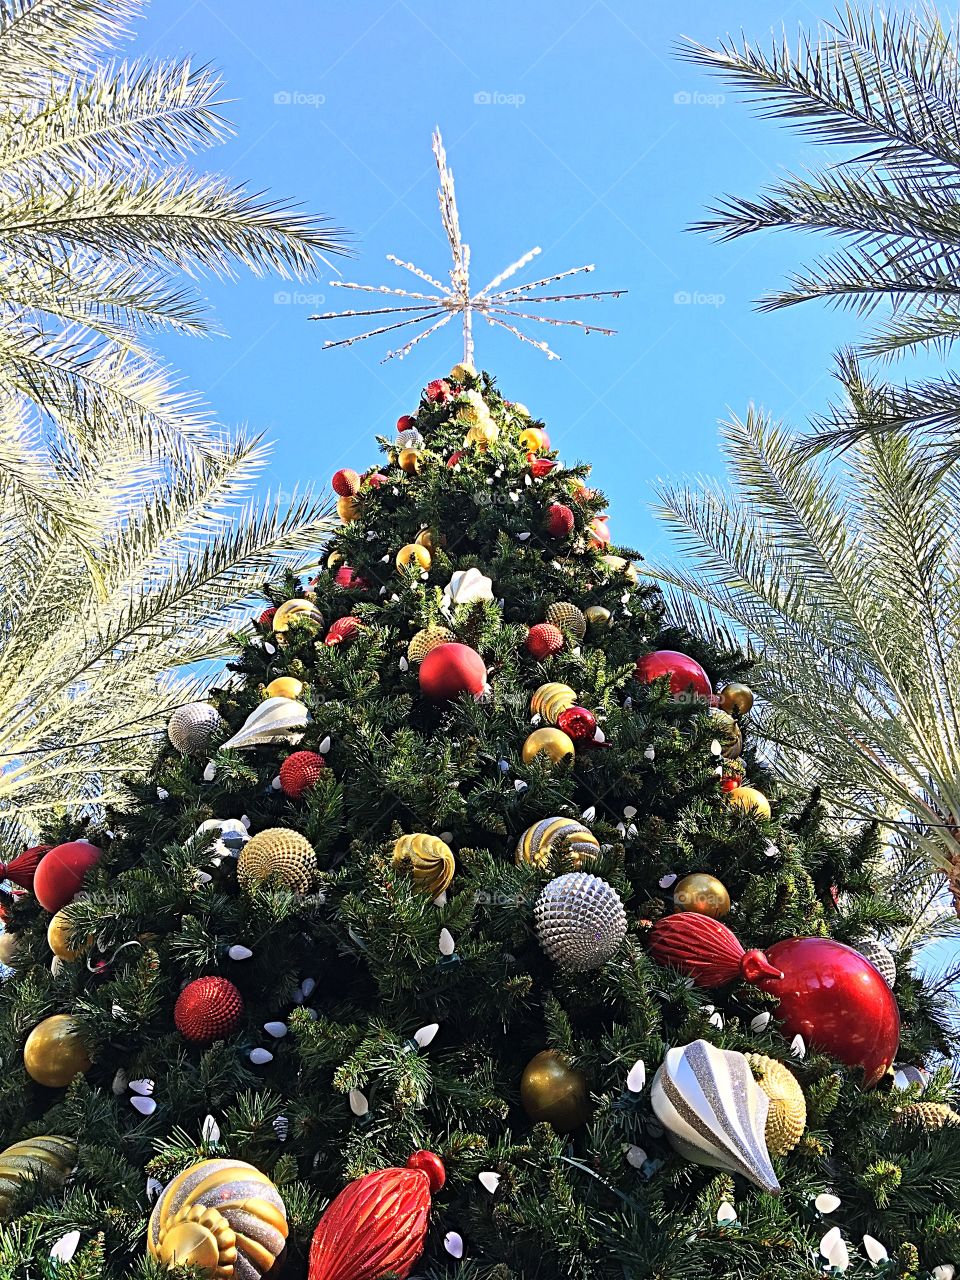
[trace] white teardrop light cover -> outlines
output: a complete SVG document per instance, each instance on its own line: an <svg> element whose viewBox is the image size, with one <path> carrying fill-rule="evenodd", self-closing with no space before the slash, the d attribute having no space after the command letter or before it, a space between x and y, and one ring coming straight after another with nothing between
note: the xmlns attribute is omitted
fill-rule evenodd
<svg viewBox="0 0 960 1280"><path fill-rule="evenodd" d="M483 1187L491 1194L495 1194L500 1182L500 1174L490 1171L485 1171L478 1174L478 1179Z"/></svg>
<svg viewBox="0 0 960 1280"><path fill-rule="evenodd" d="M645 1086L646 1080L646 1070L644 1060L638 1059L631 1068L628 1074L626 1083L628 1090L634 1093L638 1093L642 1091Z"/></svg>

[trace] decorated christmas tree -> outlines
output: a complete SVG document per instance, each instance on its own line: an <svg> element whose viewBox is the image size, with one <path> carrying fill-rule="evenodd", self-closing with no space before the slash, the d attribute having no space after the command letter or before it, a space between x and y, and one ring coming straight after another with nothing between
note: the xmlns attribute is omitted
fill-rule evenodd
<svg viewBox="0 0 960 1280"><path fill-rule="evenodd" d="M343 525L317 578L270 585L264 609L237 638L237 660L206 702L179 708L154 771L106 821L51 830L48 846L7 862L0 1058L2 1276L85 1280L180 1275L366 1280L384 1276L506 1280L570 1277L800 1277L835 1272L946 1279L960 1256L960 1117L952 1109L947 1025L934 995L881 940L904 916L883 878L880 829L836 830L815 796L782 793L753 750L746 662L673 628L635 550L617 544L587 466L560 460L543 423L466 362L431 383L372 456L332 477Z"/></svg>

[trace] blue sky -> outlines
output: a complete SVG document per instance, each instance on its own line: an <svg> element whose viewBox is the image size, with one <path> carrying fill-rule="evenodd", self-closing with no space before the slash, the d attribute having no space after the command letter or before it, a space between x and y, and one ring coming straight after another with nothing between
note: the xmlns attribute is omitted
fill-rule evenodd
<svg viewBox="0 0 960 1280"><path fill-rule="evenodd" d="M814 161L815 150L784 130L756 119L726 88L674 57L673 46L683 34L709 43L733 29L768 40L773 24L811 24L817 15L804 4L775 7L760 0L649 5L621 0L464 4L457 0L340 3L276 0L269 6L242 0L153 0L133 51L154 56L191 54L224 74L237 139L208 155L204 162L326 214L353 233L357 258L340 265L347 279L401 286L415 282L384 259L392 251L445 279L450 264L438 214L430 134L440 124L457 182L461 221L479 285L532 245L542 245L537 276L595 261L594 287L630 290L621 301L584 304L576 315L620 330L613 339L552 329L546 334L563 360L556 363L481 324L477 362L496 373L504 393L546 419L565 460L592 461L595 481L610 497L613 539L651 553L664 548L663 535L649 509L655 479L718 471L717 419L754 401L799 426L830 395L829 358L837 343L857 332L856 320L809 305L771 316L755 313L751 302L813 247L796 238L754 238L723 247L683 229L720 192L751 193L778 172ZM384 340L325 353L322 339L350 333L349 322L321 326L306 319L312 311L349 305L351 295L321 282L291 288L248 278L206 289L227 338L168 341L163 352L208 399L225 424L245 422L277 441L270 482L287 490L310 479L325 485L334 468L375 461L374 437L416 404L419 387L460 358L460 339L453 324L401 362L382 363Z"/></svg>

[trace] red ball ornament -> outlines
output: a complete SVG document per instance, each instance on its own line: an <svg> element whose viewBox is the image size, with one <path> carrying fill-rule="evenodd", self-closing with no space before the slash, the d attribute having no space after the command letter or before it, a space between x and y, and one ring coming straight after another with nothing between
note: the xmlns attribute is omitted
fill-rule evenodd
<svg viewBox="0 0 960 1280"><path fill-rule="evenodd" d="M318 781L325 767L325 757L312 751L302 750L293 753L284 760L280 767L279 778L282 791L291 799L298 800Z"/></svg>
<svg viewBox="0 0 960 1280"><path fill-rule="evenodd" d="M365 578L348 565L344 564L338 568L334 578L336 585L348 590L359 590L370 586Z"/></svg>
<svg viewBox="0 0 960 1280"><path fill-rule="evenodd" d="M179 995L174 1008L174 1022L177 1029L186 1040L199 1045L206 1045L230 1035L238 1029L244 1010L244 1003L238 988L227 979L217 976L206 976L190 982Z"/></svg>
<svg viewBox="0 0 960 1280"><path fill-rule="evenodd" d="M433 1193L442 1187L446 1177L440 1158L429 1152L418 1152L411 1156L406 1168L390 1168L374 1172L348 1184L326 1209L315 1231L310 1250L308 1280L378 1280L387 1273L406 1280L423 1251Z"/></svg>
<svg viewBox="0 0 960 1280"><path fill-rule="evenodd" d="M729 777L725 777L721 780L720 785L721 791L727 793L731 792L737 789L740 784L736 778Z"/></svg>
<svg viewBox="0 0 960 1280"><path fill-rule="evenodd" d="M574 516L571 508L563 504L553 502L548 509L546 521L546 528L549 535L553 537L562 537L567 536L572 532L574 525Z"/></svg>
<svg viewBox="0 0 960 1280"><path fill-rule="evenodd" d="M370 488L379 488L389 482L389 477L379 471L375 471L364 477L364 481Z"/></svg>
<svg viewBox="0 0 960 1280"><path fill-rule="evenodd" d="M557 718L557 727L564 732L576 743L588 743L594 739L597 728L597 720L593 713L586 708L579 706L572 706L561 712Z"/></svg>
<svg viewBox="0 0 960 1280"><path fill-rule="evenodd" d="M336 471L333 476L331 482L334 492L340 496L353 496L359 491L361 483L360 475L355 470L347 468Z"/></svg>
<svg viewBox="0 0 960 1280"><path fill-rule="evenodd" d="M397 420L396 427L397 433L407 430L413 429L416 425L416 421L414 417L410 415L401 415Z"/></svg>
<svg viewBox="0 0 960 1280"><path fill-rule="evenodd" d="M34 874L33 891L38 902L49 912L53 913L70 903L82 886L86 873L97 864L101 856L101 849L86 841L78 840L64 843L52 848L41 858Z"/></svg>
<svg viewBox="0 0 960 1280"><path fill-rule="evenodd" d="M556 461L546 458L537 457L534 453L528 451L527 460L531 473L534 478L542 478L547 475L558 465Z"/></svg>
<svg viewBox="0 0 960 1280"><path fill-rule="evenodd" d="M564 646L564 640L562 632L554 624L544 623L538 623L529 629L525 642L525 647L532 656L540 661L562 650Z"/></svg>
<svg viewBox="0 0 960 1280"><path fill-rule="evenodd" d="M589 540L591 548L602 551L610 545L611 538L607 515L598 515L591 522Z"/></svg>
<svg viewBox="0 0 960 1280"><path fill-rule="evenodd" d="M257 620L258 624L265 628L270 627L277 611L277 607L271 606L261 612Z"/></svg>
<svg viewBox="0 0 960 1280"><path fill-rule="evenodd" d="M8 862L0 862L0 881L7 880L25 890L33 890L35 876L40 860L54 847L49 845L39 845L28 849Z"/></svg>
<svg viewBox="0 0 960 1280"><path fill-rule="evenodd" d="M447 467L451 469L457 465L463 457L466 451L462 450L458 450L451 454L447 461Z"/></svg>
<svg viewBox="0 0 960 1280"><path fill-rule="evenodd" d="M324 639L324 645L331 646L349 642L355 638L363 626L362 622L353 616L347 615L336 620L332 623Z"/></svg>
<svg viewBox="0 0 960 1280"><path fill-rule="evenodd" d="M434 403L444 404L450 401L453 397L453 391L449 383L443 379L439 379L430 382L425 389L425 393L428 400Z"/></svg>
<svg viewBox="0 0 960 1280"><path fill-rule="evenodd" d="M712 692L709 678L700 664L685 654L670 650L660 650L648 654L638 659L635 672L635 679L640 683L649 683L661 677L669 675L671 694L683 694L692 689L694 693L708 699Z"/></svg>
<svg viewBox="0 0 960 1280"><path fill-rule="evenodd" d="M485 665L479 654L467 645L455 642L450 642L438 646L430 651L422 661L418 671L421 690L428 697L437 701L450 701L465 692L477 697L486 686L487 674Z"/></svg>

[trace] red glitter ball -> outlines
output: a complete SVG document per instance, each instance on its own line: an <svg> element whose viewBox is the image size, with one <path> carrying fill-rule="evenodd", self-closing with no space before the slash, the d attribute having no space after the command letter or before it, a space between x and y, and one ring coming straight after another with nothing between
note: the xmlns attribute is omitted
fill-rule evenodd
<svg viewBox="0 0 960 1280"><path fill-rule="evenodd" d="M177 1029L187 1040L200 1045L206 1045L230 1035L238 1029L244 1010L244 1003L238 988L227 979L217 976L206 976L190 982L179 995L174 1008L174 1021Z"/></svg>
<svg viewBox="0 0 960 1280"><path fill-rule="evenodd" d="M568 735L575 742L585 743L593 740L597 729L597 719L589 709L579 706L573 706L562 711L557 718L557 727Z"/></svg>
<svg viewBox="0 0 960 1280"><path fill-rule="evenodd" d="M353 496L359 491L361 481L360 475L353 469L341 469L334 473L331 483L334 491L340 496Z"/></svg>
<svg viewBox="0 0 960 1280"><path fill-rule="evenodd" d="M559 503L552 503L548 510L546 524L548 534L553 537L566 537L572 532L574 525L574 516L570 507Z"/></svg>
<svg viewBox="0 0 960 1280"><path fill-rule="evenodd" d="M531 627L525 640L525 648L536 658L541 660L562 650L564 646L564 640L562 632L554 625L547 623L539 623Z"/></svg>
<svg viewBox="0 0 960 1280"><path fill-rule="evenodd" d="M319 779L325 767L325 757L312 751L302 750L293 753L284 760L279 771L279 777L281 788L285 795L292 799L300 799Z"/></svg>

